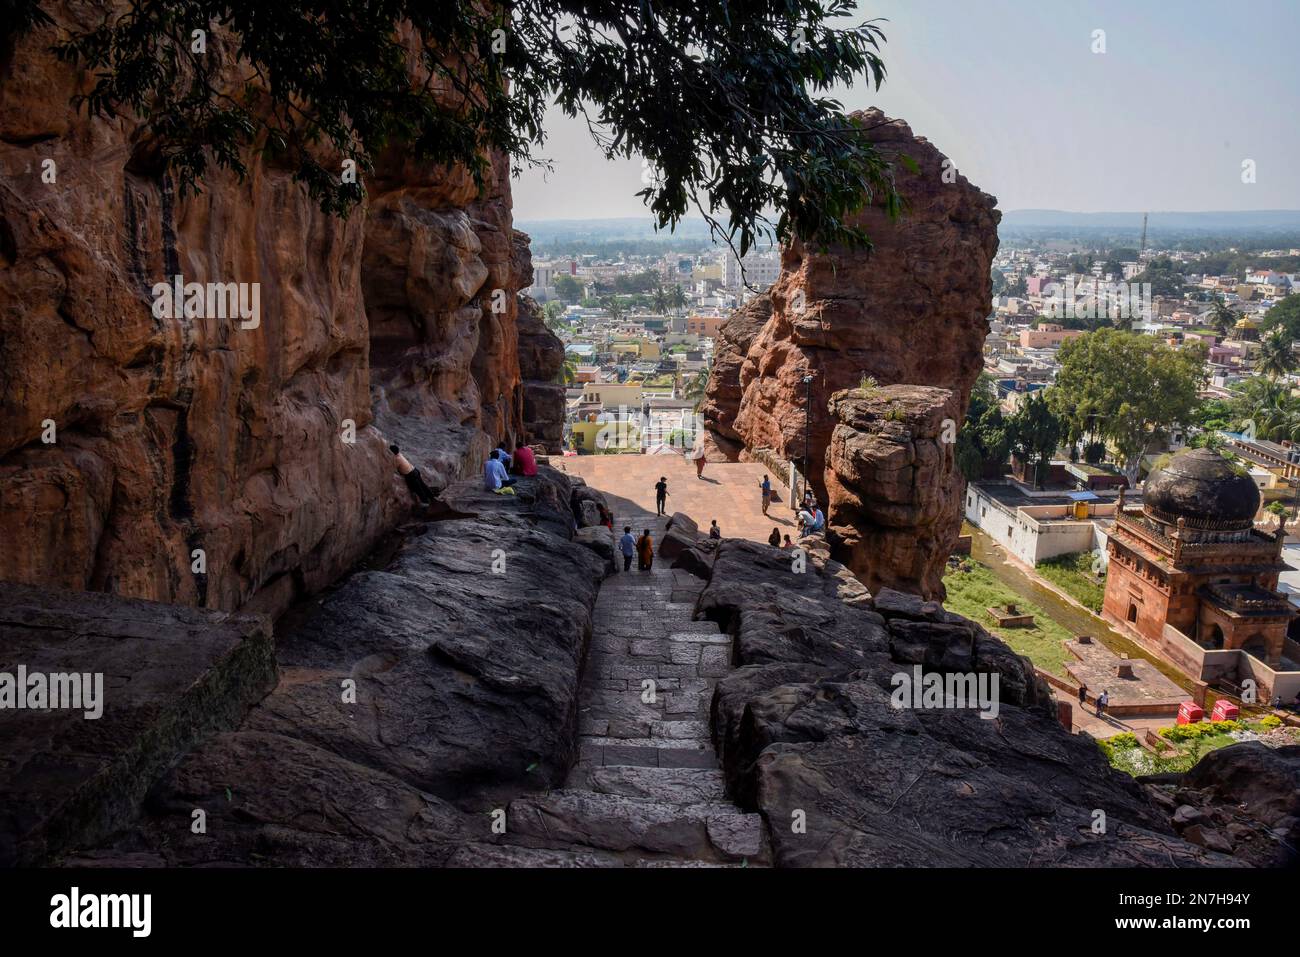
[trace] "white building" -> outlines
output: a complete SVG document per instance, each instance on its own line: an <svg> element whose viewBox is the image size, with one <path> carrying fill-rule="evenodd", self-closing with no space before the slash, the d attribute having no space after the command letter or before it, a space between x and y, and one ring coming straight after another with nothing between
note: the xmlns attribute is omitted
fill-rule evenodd
<svg viewBox="0 0 1300 957"><path fill-rule="evenodd" d="M1114 516L1115 500L1102 500L1091 492L1025 494L1009 483L975 482L968 485L965 503L965 517L970 524L980 528L1021 562L1032 567L1042 560L1068 554L1104 549L1105 535L1097 520Z"/></svg>
<svg viewBox="0 0 1300 957"><path fill-rule="evenodd" d="M741 260L737 260L729 251L723 254L723 284L726 289L737 290L747 283L761 290L765 289L776 281L780 273L780 253L776 250L768 251L750 251L743 259L743 276Z"/></svg>

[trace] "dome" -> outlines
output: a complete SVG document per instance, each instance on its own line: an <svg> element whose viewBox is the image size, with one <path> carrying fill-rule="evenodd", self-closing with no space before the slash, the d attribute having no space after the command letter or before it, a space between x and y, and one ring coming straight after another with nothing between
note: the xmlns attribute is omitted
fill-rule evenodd
<svg viewBox="0 0 1300 957"><path fill-rule="evenodd" d="M1229 522L1249 527L1261 503L1261 494L1250 476L1239 474L1223 456L1209 449L1185 449L1172 457L1164 467L1154 470L1145 483L1143 494L1143 508L1154 509L1174 519L1186 518L1190 524L1207 522Z"/></svg>

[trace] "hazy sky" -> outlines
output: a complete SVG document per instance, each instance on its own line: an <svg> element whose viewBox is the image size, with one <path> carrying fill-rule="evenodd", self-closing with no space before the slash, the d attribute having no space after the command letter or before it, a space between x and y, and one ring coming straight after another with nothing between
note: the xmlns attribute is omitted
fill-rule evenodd
<svg viewBox="0 0 1300 957"><path fill-rule="evenodd" d="M848 110L877 105L935 143L971 181L998 197L1001 209L1050 208L1078 211L1300 209L1300 0L870 0L860 5L858 19L885 18L887 80L878 93L864 83L839 95ZM646 215L635 193L642 186L640 161L606 162L591 142L585 126L552 110L544 153L554 161L554 172L527 171L514 183L516 219L587 218ZM1256 161L1256 184L1241 183L1244 159ZM1092 53L1093 30L1105 30L1106 53Z"/></svg>

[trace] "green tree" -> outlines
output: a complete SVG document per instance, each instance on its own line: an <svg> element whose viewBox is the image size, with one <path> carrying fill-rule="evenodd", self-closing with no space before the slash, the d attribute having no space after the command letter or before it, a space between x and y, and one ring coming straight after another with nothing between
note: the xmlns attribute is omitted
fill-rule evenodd
<svg viewBox="0 0 1300 957"><path fill-rule="evenodd" d="M1285 327L1276 327L1261 340L1259 352L1256 359L1256 368L1259 373L1273 380L1281 378L1294 371L1297 365L1297 358L1292 346L1293 341L1286 331Z"/></svg>
<svg viewBox="0 0 1300 957"><path fill-rule="evenodd" d="M1226 304L1222 295L1216 295L1211 306L1210 317L1210 324L1220 336L1227 336L1234 326L1238 316Z"/></svg>
<svg viewBox="0 0 1300 957"><path fill-rule="evenodd" d="M956 458L958 466L968 481L982 478L992 469L1005 464L1009 448L1008 435L1005 421L997 401L997 396L993 381L986 373L981 372L972 393L965 421L957 436Z"/></svg>
<svg viewBox="0 0 1300 957"><path fill-rule="evenodd" d="M578 302L582 296L583 291L581 283L571 275L563 274L555 278L554 283L556 293L562 301L568 304L573 304Z"/></svg>
<svg viewBox="0 0 1300 957"><path fill-rule="evenodd" d="M1134 277L1133 282L1151 284L1153 296L1181 297L1183 291L1184 281L1177 263L1167 258L1160 258L1149 262L1144 270Z"/></svg>
<svg viewBox="0 0 1300 957"><path fill-rule="evenodd" d="M1112 329L1103 329L1064 343L1059 351L1061 369L1047 398L1053 408L1066 421L1068 438L1072 442L1083 436L1105 439L1119 453L1121 464L1131 484L1137 483L1142 460L1160 435L1175 426L1193 423L1200 403L1199 391L1204 381L1205 350L1198 345L1175 350L1153 337Z"/></svg>
<svg viewBox="0 0 1300 957"><path fill-rule="evenodd" d="M1034 486L1041 489L1052 458L1067 431L1062 420L1051 409L1041 390L1029 396L1007 423L1007 434L1010 446L1034 466Z"/></svg>
<svg viewBox="0 0 1300 957"><path fill-rule="evenodd" d="M151 160L174 174L183 191L197 187L215 164L244 177L250 149L265 149L290 168L324 210L343 213L362 198L364 179L342 182L339 161L352 159L361 173L395 145L422 165L463 165L484 183L494 151L511 158L514 166L549 165L537 152L545 143L544 112L552 106L584 120L607 159L643 157L654 176L639 193L659 227L674 227L691 208L701 211L714 233L745 252L762 237L866 244L870 238L851 218L867 201L881 197L891 215L902 210L891 166L831 92L883 82L882 32L877 22L845 24L856 8L853 0L753 0L744 4L628 3L617 0L511 0L510 4L400 0L126 0L119 12L72 21L56 47L58 54L89 69L90 85L76 100L97 116L138 115L145 126L138 138ZM56 0L9 0L0 6L0 48L12 50L16 37L50 21ZM196 28L210 36L201 52L190 41Z"/></svg>
<svg viewBox="0 0 1300 957"><path fill-rule="evenodd" d="M655 312L662 315L668 311L669 307L669 295L661 284L655 288L652 298L653 308Z"/></svg>
<svg viewBox="0 0 1300 957"><path fill-rule="evenodd" d="M676 284L668 293L670 307L677 310L683 310L687 305L687 298L680 284Z"/></svg>
<svg viewBox="0 0 1300 957"><path fill-rule="evenodd" d="M1300 339L1300 294L1293 294L1280 300L1265 314L1262 324L1262 329L1267 332L1281 327L1292 342Z"/></svg>

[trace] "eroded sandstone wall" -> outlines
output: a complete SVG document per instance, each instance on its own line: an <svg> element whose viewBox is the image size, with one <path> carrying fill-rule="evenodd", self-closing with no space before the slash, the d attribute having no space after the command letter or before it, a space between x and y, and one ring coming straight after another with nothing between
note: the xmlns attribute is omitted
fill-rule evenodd
<svg viewBox="0 0 1300 957"><path fill-rule="evenodd" d="M949 389L903 385L864 390L849 390L832 395L828 410L835 423L828 448L826 474L828 536L834 557L849 567L873 593L884 586L934 599L944 597L942 576L959 531L964 483L955 461L958 396Z"/></svg>
<svg viewBox="0 0 1300 957"><path fill-rule="evenodd" d="M835 423L828 410L829 396L870 376L883 386L900 383L946 387L959 395L959 420L981 365L991 301L990 268L997 246L997 201L968 182L930 142L913 134L907 124L873 109L856 114L883 155L894 160L897 186L908 206L899 220L890 220L880 200L867 206L857 217L875 245L871 250L829 249L822 253L795 241L782 251L782 274L769 291L770 307L762 299L736 313L724 327L704 409L713 454L735 458L746 448L768 447L785 459L803 460L806 409L810 415L809 474L815 489L824 494L825 455ZM810 403L802 378L813 374Z"/></svg>
<svg viewBox="0 0 1300 957"><path fill-rule="evenodd" d="M369 202L345 220L323 215L288 169L253 154L245 181L214 171L198 195L182 196L156 163L131 118L89 119L68 105L88 77L47 52L61 25L97 22L103 5L53 7L57 25L32 32L0 61L0 539L0 579L228 609L254 607L272 611L336 578L394 524L409 499L393 472L386 440L398 440L436 486L478 467L491 441L520 434L522 405L515 327L518 291L507 163L498 156L483 190L464 171L420 167L399 156L385 157L367 184ZM152 288L180 273L186 282L257 283L261 323L247 330L229 319L155 317ZM194 573L195 550L202 550L206 570Z"/></svg>

